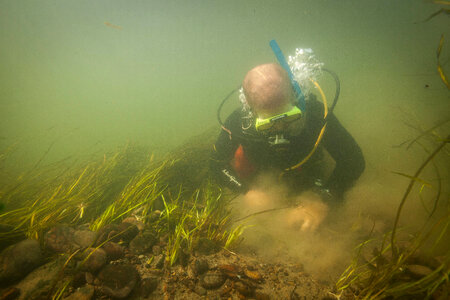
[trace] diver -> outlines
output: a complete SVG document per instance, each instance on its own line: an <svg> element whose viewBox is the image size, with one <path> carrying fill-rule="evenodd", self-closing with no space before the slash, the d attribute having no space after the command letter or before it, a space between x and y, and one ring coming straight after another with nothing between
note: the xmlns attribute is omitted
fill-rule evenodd
<svg viewBox="0 0 450 300"><path fill-rule="evenodd" d="M252 184L258 174L269 172L276 174L278 179L289 187L291 193L296 194L306 191L313 191L323 203L319 210L326 210L329 205L333 206L342 202L344 193L351 187L364 171L365 163L361 149L354 139L333 114L331 109L326 115L327 107L317 100L313 93L304 94L304 103L300 102L291 75L280 64L270 63L257 66L249 71L244 78L240 92L241 108L235 109L222 125L222 130L214 146L210 166L215 178L223 185L244 195L252 201L260 201L264 197L263 192L252 190ZM303 230L309 221L305 220L305 211L306 205L293 216L294 222L301 222ZM334 161L334 166L325 179L327 166L324 158L325 150ZM307 225L315 228L318 224Z"/></svg>

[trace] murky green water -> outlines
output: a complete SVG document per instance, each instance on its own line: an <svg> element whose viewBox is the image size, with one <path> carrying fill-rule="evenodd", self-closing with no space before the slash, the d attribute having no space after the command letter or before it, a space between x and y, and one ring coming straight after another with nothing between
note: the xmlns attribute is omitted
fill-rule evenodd
<svg viewBox="0 0 450 300"><path fill-rule="evenodd" d="M59 158L74 154L108 150L129 140L153 147L157 151L164 151L216 124L215 113L220 100L240 83L246 72L257 64L276 61L267 42L276 38L286 55L293 54L296 47L313 48L318 59L340 76L342 87L340 102L335 112L361 144L371 167L376 168L380 162L403 166L397 157L402 155L392 145L412 136L415 132L401 122L406 112L427 128L449 115L448 91L437 76L435 51L442 33L450 40L448 16L440 15L425 23L417 23L439 9L439 5L424 1L358 0L262 1L15 1L0 0L0 124L1 148L19 141L20 162L25 165L36 161L53 141L57 141L46 159ZM442 54L447 71L450 44L446 42ZM405 161L416 161L414 156Z"/></svg>
<svg viewBox="0 0 450 300"><path fill-rule="evenodd" d="M263 235L256 231L255 240L245 237L273 257L281 247L289 255L302 260L306 268L326 277L342 272L356 244L370 232L383 233L391 230L396 211L409 180L391 171L412 175L428 155L417 143L407 150L404 143L450 116L449 91L438 76L436 53L441 35L446 36L440 59L444 70L450 77L450 18L442 13L426 22L421 22L443 6L430 1L410 0L313 0L270 1L266 0L191 1L135 0L117 1L95 0L50 1L0 0L0 163L4 149L14 145L18 146L4 166L0 164L0 181L6 181L16 170L31 169L67 157L78 157L95 153L94 161L105 163L111 156L104 155L129 142L148 147L157 154L164 153L212 127L218 128L216 113L221 100L240 84L247 71L257 65L277 61L269 46L269 40L276 39L286 55L293 55L296 48L312 48L320 61L340 76L341 96L334 112L359 143L366 157L366 170L362 177L348 194L342 207L329 213L331 220L316 233L311 235L280 231L273 215L264 215ZM449 169L448 148L437 156L435 169L428 167L421 176L423 191L419 195L420 183L416 185L402 213L400 224L412 232L422 226L434 204L439 178L443 189L435 218L448 212ZM319 80L329 98L333 98L333 80L325 76ZM236 95L225 106L222 117L239 104ZM437 145L437 141L424 138L419 141L430 152ZM450 127L448 122L433 133L446 137ZM438 252L448 253L448 243L443 241ZM22 186L18 181L2 195ZM19 194L24 203L31 200ZM118 183L112 182L111 186L117 189Z"/></svg>

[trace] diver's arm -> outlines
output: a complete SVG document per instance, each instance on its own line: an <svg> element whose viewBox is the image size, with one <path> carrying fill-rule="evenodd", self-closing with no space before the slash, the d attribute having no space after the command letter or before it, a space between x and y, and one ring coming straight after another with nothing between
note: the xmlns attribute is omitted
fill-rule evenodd
<svg viewBox="0 0 450 300"><path fill-rule="evenodd" d="M220 185L225 186L236 192L244 192L246 189L243 183L237 175L231 165L234 154L239 145L233 135L222 129L216 142L214 145L213 151L210 158L210 170L214 177ZM225 127L233 132L239 130L237 124L240 124L240 116L237 110L225 121Z"/></svg>
<svg viewBox="0 0 450 300"><path fill-rule="evenodd" d="M354 139L350 134L340 123L334 115L330 115L327 122L327 126L323 140L323 144L336 163L335 168L327 181L326 186L334 197L340 198L343 196L344 192L348 190L361 175L365 168L365 163L362 151Z"/></svg>

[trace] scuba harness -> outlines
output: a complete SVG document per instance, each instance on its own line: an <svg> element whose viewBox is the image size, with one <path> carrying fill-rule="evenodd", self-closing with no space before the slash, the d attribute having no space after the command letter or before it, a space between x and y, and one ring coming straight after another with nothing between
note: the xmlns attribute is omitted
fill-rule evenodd
<svg viewBox="0 0 450 300"><path fill-rule="evenodd" d="M257 119L255 123L255 129L258 131L263 131L271 127L276 122L290 122L304 117L300 115L305 112L305 97L287 62L281 50L275 40L270 41L270 45L280 64L286 71L288 74L297 99L297 105L288 112L265 119ZM334 99L332 105L328 107L326 96L318 83L309 77L309 79L318 90L324 106L324 123L319 133L316 141L309 154L304 157L299 163L285 169L280 175L282 175L286 172L297 169L309 160L318 147L323 136L326 128L328 118L332 113L337 103L340 92L340 82L338 76L333 72L323 67L322 70L330 74L335 81L336 86ZM260 142L264 140L272 145L288 144L289 140L285 138L283 133L276 133L275 136L269 136L265 137L260 135L245 134L245 132L231 132L224 124L221 119L220 114L223 106L228 99L236 92L241 89L241 85L233 90L223 99L218 108L217 113L217 118L221 128L229 134L230 139L234 136L238 136L250 140L256 140Z"/></svg>

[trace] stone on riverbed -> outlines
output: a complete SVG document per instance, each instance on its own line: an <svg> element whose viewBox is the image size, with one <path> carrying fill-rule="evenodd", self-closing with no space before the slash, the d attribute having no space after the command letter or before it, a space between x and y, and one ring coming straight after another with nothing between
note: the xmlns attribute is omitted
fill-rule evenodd
<svg viewBox="0 0 450 300"><path fill-rule="evenodd" d="M3 250L0 256L0 285L8 284L23 278L31 271L37 267L42 263L42 255L39 242L31 239L22 241Z"/></svg>
<svg viewBox="0 0 450 300"><path fill-rule="evenodd" d="M100 272L98 276L98 280L100 284L100 291L105 294L111 297L116 298L126 298L132 291L135 287L139 279L139 275L137 271L134 266L130 265L106 265Z"/></svg>

